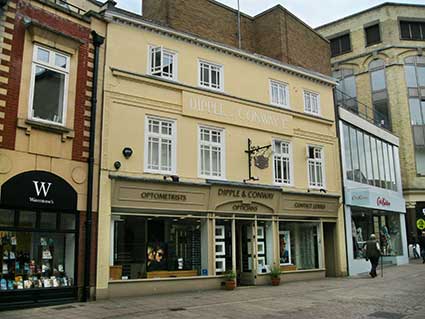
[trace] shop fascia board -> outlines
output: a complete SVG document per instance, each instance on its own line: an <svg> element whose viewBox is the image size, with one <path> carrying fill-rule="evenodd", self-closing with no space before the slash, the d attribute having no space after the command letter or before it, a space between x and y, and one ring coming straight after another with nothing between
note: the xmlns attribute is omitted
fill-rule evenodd
<svg viewBox="0 0 425 319"><path fill-rule="evenodd" d="M277 68L283 71L302 77L317 81L326 85L335 86L337 85L337 80L331 77L293 65L286 64L270 58L257 54L253 54L240 49L235 48L203 39L192 35L181 32L162 26L157 25L147 21L138 16L131 17L123 12L117 12L117 9L112 8L104 11L105 18L112 23L120 23L120 19L125 24L129 24L139 28L145 29L172 37L226 53L260 64L266 65L273 68Z"/></svg>

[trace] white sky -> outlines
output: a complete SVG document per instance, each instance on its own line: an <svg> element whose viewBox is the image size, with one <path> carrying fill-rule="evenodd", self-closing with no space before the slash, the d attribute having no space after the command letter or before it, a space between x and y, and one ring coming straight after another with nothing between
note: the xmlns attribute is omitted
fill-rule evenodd
<svg viewBox="0 0 425 319"><path fill-rule="evenodd" d="M279 3L312 27L316 27L321 25L338 19L357 12L385 2L381 0L240 0L241 11L251 15L255 15ZM124 9L140 13L141 4L141 0L117 0L118 6ZM425 0L392 0L395 2L404 3L425 4ZM235 8L237 7L237 0L218 0L218 1Z"/></svg>

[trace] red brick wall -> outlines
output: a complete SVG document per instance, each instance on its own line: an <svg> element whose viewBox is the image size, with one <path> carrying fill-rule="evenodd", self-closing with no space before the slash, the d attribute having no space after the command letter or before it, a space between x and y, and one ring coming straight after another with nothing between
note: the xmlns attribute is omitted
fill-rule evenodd
<svg viewBox="0 0 425 319"><path fill-rule="evenodd" d="M326 74L330 74L330 47L328 42L290 13L281 6L277 6L255 17L242 16L241 24L242 44L243 49L270 57L288 63L296 65ZM195 34L207 39L229 45L238 48L237 25L237 12L218 4L214 1L208 0L143 0L143 15L146 19L156 21L174 29Z"/></svg>
<svg viewBox="0 0 425 319"><path fill-rule="evenodd" d="M6 102L4 119L1 119L0 123L4 124L3 137L0 147L10 149L14 149L16 136L18 108L22 67L31 67L30 65L22 66L22 62L25 34L26 30L22 21L24 16L63 33L79 39L83 42L78 51L78 62L74 121L74 126L75 136L73 140L72 160L86 161L87 159L84 153L88 148L83 146L84 136L84 131L89 131L89 127L85 126L85 109L90 110L90 106L86 101L91 102L85 91L90 90L87 84L89 80L87 73L91 70L88 66L89 58L89 50L90 30L87 26L81 25L53 13L37 7L31 6L31 4L22 0L11 0L11 2L16 4L16 10L9 7L8 11L16 12L16 17L14 21L8 20L14 24L14 29L6 29L5 32L12 34L13 38L11 42L12 47L10 51L3 48L3 54L10 56L10 62L2 59L1 64L9 66L8 83L5 88L7 89L7 95L0 98L4 98Z"/></svg>

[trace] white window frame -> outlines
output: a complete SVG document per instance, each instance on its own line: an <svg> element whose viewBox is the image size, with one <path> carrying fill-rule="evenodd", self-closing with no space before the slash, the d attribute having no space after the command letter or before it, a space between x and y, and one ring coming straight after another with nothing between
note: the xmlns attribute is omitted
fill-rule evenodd
<svg viewBox="0 0 425 319"><path fill-rule="evenodd" d="M270 104L276 106L289 109L290 107L290 101L289 86L287 83L271 79L269 81L269 90L270 100ZM279 89L283 87L286 103L279 103L279 101L273 101L273 87L275 84L278 88L278 95L279 93Z"/></svg>
<svg viewBox="0 0 425 319"><path fill-rule="evenodd" d="M303 90L304 109L305 113L307 113L315 115L320 115L321 113L320 98L320 94L316 92L309 90ZM315 97L316 97L317 103L317 113L314 109L313 111L312 102L312 98ZM307 95L310 100L310 110L308 109L307 108Z"/></svg>
<svg viewBox="0 0 425 319"><path fill-rule="evenodd" d="M294 177L293 156L292 144L290 141L279 139L273 139L272 141L273 153L273 182L275 185L286 186L293 186ZM275 161L275 153L276 155L275 148L275 144L276 142L283 143L287 144L289 153L287 157L289 160L289 179L290 179L289 183L281 182L277 182L275 178L276 174ZM279 154L279 157L282 157L282 154Z"/></svg>
<svg viewBox="0 0 425 319"><path fill-rule="evenodd" d="M199 125L198 128L198 177L208 179L225 180L226 178L226 146L225 133L225 129L206 125ZM203 144L211 146L216 146L220 145L221 149L221 175L219 176L208 175L202 174L201 169L201 145ZM201 130L203 129L217 131L221 132L221 143L205 142L201 141Z"/></svg>
<svg viewBox="0 0 425 319"><path fill-rule="evenodd" d="M223 65L207 61L202 59L198 59L198 85L199 87L221 92L224 92L224 67ZM216 88L217 87L212 86L211 79L212 79L211 72L211 67L213 67L218 68L219 72L219 75L220 87ZM210 82L207 84L202 83L201 78L201 70L202 64L210 66L209 67L209 76Z"/></svg>
<svg viewBox="0 0 425 319"><path fill-rule="evenodd" d="M306 147L307 168L308 184L309 188L312 189L326 189L326 179L325 160L324 147L319 145L315 145L309 144ZM316 185L312 184L310 173L310 162L316 162L314 163L321 162L322 178L322 185ZM321 158L320 160L316 159L310 159L309 156L309 148L311 147L322 150L321 151Z"/></svg>
<svg viewBox="0 0 425 319"><path fill-rule="evenodd" d="M177 52L163 47L164 46L149 45L148 48L148 58L147 73L150 75L161 78L173 81L177 81L178 79L178 54ZM173 59L173 72L171 76L164 75L162 72L163 66L163 54L166 53L172 55ZM153 74L155 73L153 69L152 51L156 49L160 49L161 51L161 65L160 67L161 71L161 75Z"/></svg>
<svg viewBox="0 0 425 319"><path fill-rule="evenodd" d="M144 136L145 134L144 143L144 172L149 173L168 175L171 174L176 174L177 160L177 120L173 119L150 115L145 116L145 125ZM161 138L165 136L160 133L149 133L149 119L157 120L163 122L168 122L172 124L172 136L166 136L167 138L171 139L172 144L171 149L172 154L171 159L171 171L163 170L161 168L161 154L159 154L159 169L148 168L149 154L148 150L149 144L149 137L153 136Z"/></svg>
<svg viewBox="0 0 425 319"><path fill-rule="evenodd" d="M65 126L67 117L68 93L69 80L70 64L71 58L69 54L63 53L53 49L41 45L35 44L33 47L33 53L31 69L30 91L29 93L28 118L35 121L62 126ZM33 104L35 89L35 83L36 67L39 66L56 72L64 75L63 101L62 108L62 122L57 122L43 119L33 116ZM49 51L49 62L39 61L37 55L38 48L44 50ZM54 57L58 54L66 58L66 68L61 68L55 65Z"/></svg>

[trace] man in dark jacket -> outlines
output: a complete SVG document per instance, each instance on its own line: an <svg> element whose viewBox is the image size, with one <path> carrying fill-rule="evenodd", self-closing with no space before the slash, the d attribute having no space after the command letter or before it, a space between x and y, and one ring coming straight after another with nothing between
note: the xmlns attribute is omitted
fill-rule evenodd
<svg viewBox="0 0 425 319"><path fill-rule="evenodd" d="M366 251L366 258L370 260L371 266L370 276L374 279L377 275L377 274L376 270L379 263L379 259L381 255L381 252L380 247L375 235L371 234L369 239L366 243L365 247Z"/></svg>
<svg viewBox="0 0 425 319"><path fill-rule="evenodd" d="M421 255L423 259L423 263L425 263L425 231L422 231L422 233L420 237L419 238L418 242L420 247Z"/></svg>

